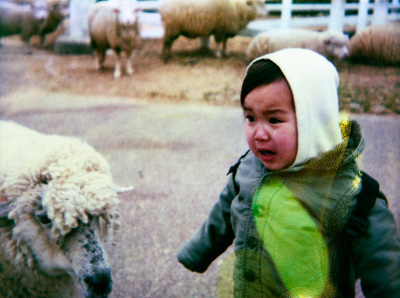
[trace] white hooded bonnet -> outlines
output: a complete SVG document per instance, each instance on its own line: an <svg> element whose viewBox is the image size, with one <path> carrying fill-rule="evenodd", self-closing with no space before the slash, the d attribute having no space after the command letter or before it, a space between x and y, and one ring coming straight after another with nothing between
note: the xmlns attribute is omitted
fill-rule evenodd
<svg viewBox="0 0 400 298"><path fill-rule="evenodd" d="M337 88L339 84L339 77L336 69L331 62L321 55L310 50L305 49L289 48L259 57L251 62L247 69L256 61L263 60L269 60L276 64L282 71L291 89L294 101L297 123L298 144L296 160L292 166L296 166L304 163L310 159L316 157L322 153L326 153L342 142L342 138L339 121L339 112Z"/></svg>

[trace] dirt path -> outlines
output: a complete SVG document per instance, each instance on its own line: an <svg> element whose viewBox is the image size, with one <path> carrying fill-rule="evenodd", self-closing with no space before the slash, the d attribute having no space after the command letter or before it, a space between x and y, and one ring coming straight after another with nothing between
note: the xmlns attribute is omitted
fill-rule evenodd
<svg viewBox="0 0 400 298"><path fill-rule="evenodd" d="M153 102L205 103L215 105L238 106L240 88L248 61L244 54L251 37L238 36L228 41L228 56L222 60L215 59L212 52L198 52L198 40L190 40L182 37L177 40L173 47L173 57L167 65L160 60L161 40L145 40L133 60L135 71L134 77L123 76L120 80L113 80L113 57L109 54L106 60L106 69L98 72L94 67L94 59L92 55L56 55L49 49L34 48L33 55L24 55L22 44L17 37L2 38L2 46L0 50L0 60L2 84L0 88L0 96L30 86L39 87L51 92L60 92L83 95L116 96L130 98L138 98ZM400 68L356 65L348 62L336 63L341 77L340 94L340 109L356 113L391 114L400 115Z"/></svg>

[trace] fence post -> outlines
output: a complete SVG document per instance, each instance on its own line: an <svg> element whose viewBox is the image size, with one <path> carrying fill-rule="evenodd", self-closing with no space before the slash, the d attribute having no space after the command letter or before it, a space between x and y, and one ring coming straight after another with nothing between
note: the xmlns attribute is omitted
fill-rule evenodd
<svg viewBox="0 0 400 298"><path fill-rule="evenodd" d="M54 48L55 54L85 54L93 52L89 45L88 20L88 14L91 6L95 4L95 0L69 0L69 10L70 14L69 29L57 38L55 42Z"/></svg>
<svg viewBox="0 0 400 298"><path fill-rule="evenodd" d="M387 19L388 13L388 0L375 0L374 10L372 20L372 24L375 25L380 25L385 24Z"/></svg>
<svg viewBox="0 0 400 298"><path fill-rule="evenodd" d="M80 38L88 36L88 14L91 7L95 2L94 0L69 0L70 20L70 33L72 37Z"/></svg>
<svg viewBox="0 0 400 298"><path fill-rule="evenodd" d="M328 30L330 31L343 32L344 21L345 11L345 0L332 0L331 3L330 15L329 20Z"/></svg>
<svg viewBox="0 0 400 298"><path fill-rule="evenodd" d="M281 20L281 28L288 28L290 27L291 15L292 0L282 0Z"/></svg>
<svg viewBox="0 0 400 298"><path fill-rule="evenodd" d="M357 22L357 26L356 30L357 32L363 30L367 25L368 19L367 21L368 13L368 8L369 0L360 0L359 3L358 13Z"/></svg>

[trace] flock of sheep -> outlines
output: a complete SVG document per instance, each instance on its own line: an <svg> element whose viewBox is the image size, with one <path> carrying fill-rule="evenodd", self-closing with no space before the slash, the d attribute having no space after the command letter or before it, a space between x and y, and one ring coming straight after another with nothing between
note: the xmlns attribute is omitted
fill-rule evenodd
<svg viewBox="0 0 400 298"><path fill-rule="evenodd" d="M173 42L181 35L190 38L200 38L202 47L208 47L210 35L213 35L216 43L215 55L218 59L225 55L228 38L232 38L247 26L249 22L259 17L266 16L264 0L204 0L200 1L180 0L161 0L159 9L164 27L164 33L161 57L165 63L170 59ZM347 34L335 32L320 32L304 29L275 29L260 33L251 40L246 51L246 56L248 61L265 54L289 47L307 48L316 51L331 60L340 60L348 56L355 61L396 65L400 65L400 23L395 25L370 27L349 39ZM127 2L110 1L95 4L89 13L89 31L91 43L96 55L96 67L101 68L104 62L106 49L111 48L115 55L115 67L114 78L121 77L121 67L120 58L121 52L125 52L127 57L126 70L129 75L134 72L130 60L131 53L140 43L139 9L135 5L135 1L130 1L125 9L119 9L115 7L125 5Z"/></svg>
<svg viewBox="0 0 400 298"><path fill-rule="evenodd" d="M201 37L205 47L208 43L209 36L213 35L217 44L216 55L219 59L225 54L227 39L233 37L251 21L259 15L263 15L265 11L264 1L260 0L205 0L199 1L177 0L162 0L159 8L165 31L163 40L162 57L166 63L171 55L171 48L174 41L181 35L191 38ZM129 76L133 71L130 59L132 52L140 43L140 37L139 10L134 1L109 1L96 3L89 12L88 21L90 42L95 52L96 68L101 68L104 62L106 50L112 48L115 58L115 65L114 78L121 77L121 70L120 55L125 52L126 58L126 71Z"/></svg>
<svg viewBox="0 0 400 298"><path fill-rule="evenodd" d="M181 35L190 38L200 38L202 47L209 47L209 37L213 34L216 44L215 55L218 59L225 55L228 38L232 38L248 25L251 20L267 15L264 0L204 0L200 1L180 0L160 0L159 12L161 16L164 28L163 45L161 51L161 57L165 63L170 59L173 42ZM251 40L246 51L247 60L250 61L258 56L284 48L291 47L308 48L318 52L331 60L340 59L347 57L353 61L394 65L400 65L400 24L395 23L390 25L369 27L362 31L356 33L350 40L347 34L332 32L320 32L304 29L272 29L260 33ZM111 0L98 2L91 9L88 16L88 25L91 45L95 52L95 62L96 68L102 68L106 57L106 51L112 48L115 59L115 66L114 77L119 78L122 72L121 55L126 55L125 69L128 75L133 74L134 70L132 66L131 57L133 52L141 44L140 17L140 10L135 0ZM19 33L26 44L29 52L29 40L34 35L39 35L43 43L46 34L53 32L66 16L66 0L0 0L0 37Z"/></svg>
<svg viewBox="0 0 400 298"><path fill-rule="evenodd" d="M112 289L112 276L107 253L120 224L117 193L131 189L117 186L113 183L109 166L104 158L85 142L69 137L44 135L10 122L0 121L0 297L80 297L94 298L107 297ZM208 0L200 1L178 0L161 0L160 11L165 28L162 53L162 58L166 63L171 55L172 44L179 35L202 38L206 47L209 36L213 34L217 43L216 57L225 55L227 39L233 37L260 13L264 13L263 0ZM398 25L383 27L371 27L349 39L346 35L295 29L263 32L256 36L249 44L246 54L249 59L285 47L299 47L310 48L331 59L342 59L349 54L354 59L400 65L400 37ZM127 57L126 72L132 75L133 69L129 57L140 42L139 10L134 1L97 2L89 12L88 21L91 45L95 51L97 67L102 67L107 49L113 49L116 59L114 77L121 77L120 54L125 53ZM54 31L64 16L57 3L43 5L41 0L26 4L0 0L0 37L19 33L28 46L30 37L36 34L44 38L47 33Z"/></svg>

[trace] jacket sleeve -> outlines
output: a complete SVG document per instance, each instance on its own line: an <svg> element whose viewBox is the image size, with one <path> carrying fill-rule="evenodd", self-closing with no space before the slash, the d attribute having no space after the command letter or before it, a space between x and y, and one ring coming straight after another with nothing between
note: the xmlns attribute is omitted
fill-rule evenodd
<svg viewBox="0 0 400 298"><path fill-rule="evenodd" d="M231 205L232 201L236 195L233 178L231 175L227 184L221 193L219 200L214 206L208 218L201 227L185 245L179 250L177 257L180 263L181 263L188 269L196 272L203 273L214 260L221 254L233 243L234 235L231 223Z"/></svg>
<svg viewBox="0 0 400 298"><path fill-rule="evenodd" d="M389 210L385 201L381 199L377 199L375 205L371 211L369 217L369 224L365 233L361 236L353 240L352 249L352 256L353 264L357 277L360 277L362 290L366 298L391 297L400 297L400 239L398 231L393 215Z"/></svg>

